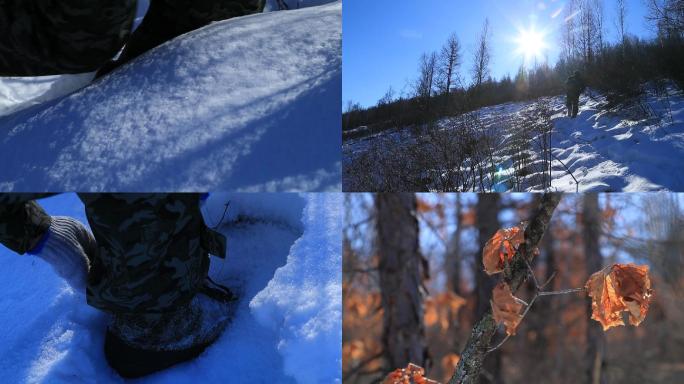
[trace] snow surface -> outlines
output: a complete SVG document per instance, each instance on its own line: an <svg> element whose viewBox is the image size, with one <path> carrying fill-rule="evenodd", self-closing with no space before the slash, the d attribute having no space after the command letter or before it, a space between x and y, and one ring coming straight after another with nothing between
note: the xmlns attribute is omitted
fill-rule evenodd
<svg viewBox="0 0 684 384"><path fill-rule="evenodd" d="M232 323L216 343L195 360L138 380L147 383L247 382L252 383L341 383L341 194L212 194L202 206L207 224L218 224L223 214L225 202L230 201L230 208L219 230L228 236L228 255L226 261L212 257L210 275L216 280L240 291L242 299ZM123 382L108 366L103 355L104 332L107 322L107 315L86 305L84 293L75 292L40 259L30 256L18 256L0 245L0 254L4 267L0 272L0 285L4 294L0 297L0 372L3 382L39 383L94 382ZM52 215L69 215L86 223L83 206L74 194L65 194L41 200L43 207Z"/></svg>
<svg viewBox="0 0 684 384"><path fill-rule="evenodd" d="M579 114L574 120L566 117L565 96L557 96L548 99L552 112L552 153L565 164L579 182L578 186L561 163L554 159L552 165L552 190L566 192L611 191L623 191L628 192L665 190L684 191L684 96L680 90L670 86L667 97L657 94L649 88L645 105L653 114L649 117L640 116L633 110L605 111L601 106L605 104L605 98L594 90L581 96ZM497 139L495 159L500 168L497 174L503 181L495 186L497 192L511 191L505 180L514 173L513 162L504 152L514 132L510 129L512 121L517 119L528 110L534 109L538 101L507 103L483 108L475 112L485 127L494 129ZM352 159L372 149L375 144L384 140L400 147L415 140L406 129L394 129L363 138L347 140L343 145L343 156L346 167ZM439 122L443 127L446 119ZM533 186L528 191L536 191Z"/></svg>
<svg viewBox="0 0 684 384"><path fill-rule="evenodd" d="M6 102L6 109L33 106L0 118L0 190L9 191L77 190L82 191L122 190L133 191L165 190L296 191L340 190L341 164L340 154L341 56L341 0L332 3L283 12L271 12L218 22L179 37L151 51L109 75L74 93L47 102L54 94L68 92L72 87L61 86L52 95L46 95L45 86L31 95L24 85L17 102ZM325 3L320 1L301 1L301 6ZM10 92L2 82L0 92Z"/></svg>

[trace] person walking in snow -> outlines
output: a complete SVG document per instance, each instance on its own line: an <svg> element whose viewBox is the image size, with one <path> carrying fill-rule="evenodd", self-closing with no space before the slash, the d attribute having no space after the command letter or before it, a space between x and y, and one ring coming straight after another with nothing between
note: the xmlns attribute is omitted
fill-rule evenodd
<svg viewBox="0 0 684 384"><path fill-rule="evenodd" d="M575 71L566 81L566 106L568 110L567 115L572 118L574 118L577 116L579 107L579 100L580 94L584 91L586 87L584 82L579 71Z"/></svg>
<svg viewBox="0 0 684 384"><path fill-rule="evenodd" d="M216 21L263 11L265 0L150 0L150 6L140 26L131 34L137 6L137 0L46 1L42 0L0 0L0 76L36 76L79 73L99 71L98 75L102 75L162 43L182 34ZM112 58L125 46L116 60Z"/></svg>
<svg viewBox="0 0 684 384"><path fill-rule="evenodd" d="M219 337L231 318L235 298L229 290L208 278L209 254L225 257L226 238L205 226L199 207L200 194L80 194L92 233L76 220L68 217L50 217L34 199L43 195L0 194L0 243L19 254L32 254L44 260L77 291L85 291L88 304L112 315L106 331L104 350L108 363L124 378L140 377L196 357Z"/></svg>

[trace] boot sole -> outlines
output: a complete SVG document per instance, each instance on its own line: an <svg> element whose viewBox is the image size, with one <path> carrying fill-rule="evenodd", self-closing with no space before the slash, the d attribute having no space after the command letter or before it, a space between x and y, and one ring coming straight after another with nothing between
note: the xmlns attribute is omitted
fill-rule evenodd
<svg viewBox="0 0 684 384"><path fill-rule="evenodd" d="M110 366L121 376L125 378L136 378L148 375L165 369L180 363L194 359L202 353L205 349L216 341L222 332L218 332L216 336L205 342L186 349L178 350L148 350L136 348L128 345L107 329L104 347L105 356Z"/></svg>

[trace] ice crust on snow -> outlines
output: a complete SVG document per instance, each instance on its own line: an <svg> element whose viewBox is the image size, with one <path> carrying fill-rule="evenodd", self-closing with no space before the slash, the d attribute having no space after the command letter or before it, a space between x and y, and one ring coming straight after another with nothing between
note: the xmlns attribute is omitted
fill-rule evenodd
<svg viewBox="0 0 684 384"><path fill-rule="evenodd" d="M241 297L234 319L219 340L197 359L139 380L144 383L250 382L259 383L341 383L341 217L341 194L221 194L210 194L201 207L207 223L222 215L226 201L230 201L230 211L218 229L228 237L228 257L224 260L213 258L210 273L213 279L234 289ZM48 383L87 382L123 382L108 366L104 359L103 346L107 315L86 305L84 293L72 291L41 259L29 256L18 256L0 245L0 255L5 267L0 272L0 284L4 293L0 297L0 375L4 382ZM39 201L50 215L67 215L86 222L83 206L74 194L64 194Z"/></svg>
<svg viewBox="0 0 684 384"><path fill-rule="evenodd" d="M5 165L0 172L0 190L13 191L69 190L90 191L115 190L139 191L146 190L315 191L340 189L341 163L340 111L341 99L341 1L283 12L271 12L218 22L182 36L154 49L113 73L74 93L0 118L0 163Z"/></svg>

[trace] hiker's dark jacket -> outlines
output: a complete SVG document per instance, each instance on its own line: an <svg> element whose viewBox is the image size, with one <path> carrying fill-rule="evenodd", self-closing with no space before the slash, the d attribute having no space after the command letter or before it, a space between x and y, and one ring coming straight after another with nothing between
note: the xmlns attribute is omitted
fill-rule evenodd
<svg viewBox="0 0 684 384"><path fill-rule="evenodd" d="M567 97L570 99L578 99L581 93L585 90L586 86L581 76L576 74L572 74L567 80L566 83Z"/></svg>
<svg viewBox="0 0 684 384"><path fill-rule="evenodd" d="M136 10L136 0L0 0L0 76L33 76L88 72L96 70L119 51L130 34Z"/></svg>
<svg viewBox="0 0 684 384"><path fill-rule="evenodd" d="M137 8L137 0L0 0L0 76L36 76L97 71L107 63L109 70L179 35L201 27L212 22L263 11L264 0L151 0L148 11L142 23L131 37L131 31ZM126 44L126 48L114 66L109 62Z"/></svg>

